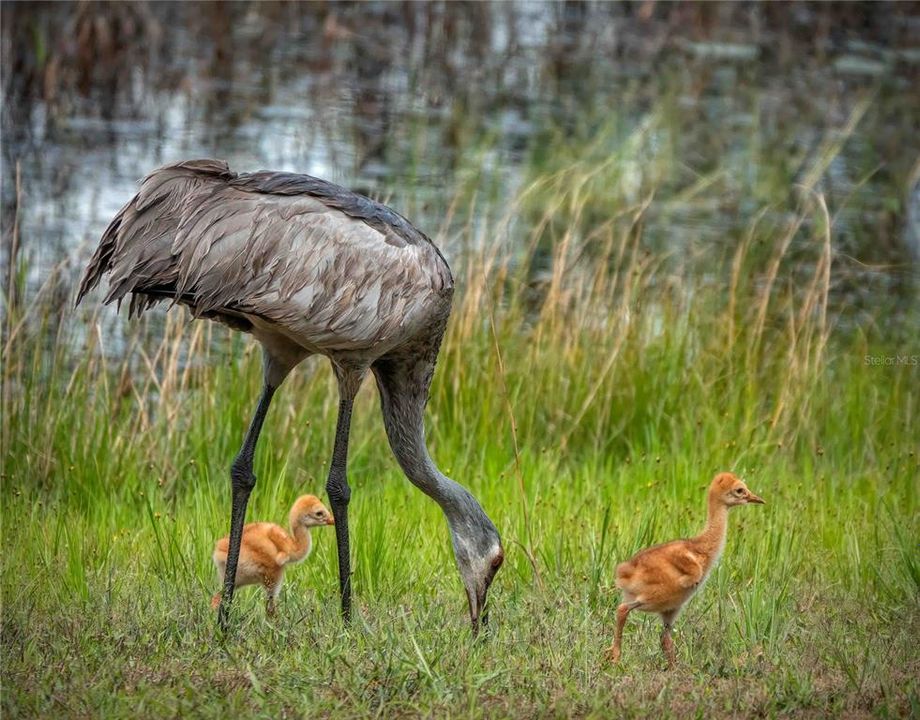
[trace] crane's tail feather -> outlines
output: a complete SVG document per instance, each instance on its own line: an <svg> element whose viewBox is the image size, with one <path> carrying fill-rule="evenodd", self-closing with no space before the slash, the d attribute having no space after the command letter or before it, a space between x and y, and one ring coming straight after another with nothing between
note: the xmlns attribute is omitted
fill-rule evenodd
<svg viewBox="0 0 920 720"><path fill-rule="evenodd" d="M78 306L87 293L97 286L101 279L103 274L111 268L111 260L115 249L116 241L123 214L130 204L121 209L105 230L98 246L85 270L80 283L74 306Z"/></svg>
<svg viewBox="0 0 920 720"><path fill-rule="evenodd" d="M98 285L105 274L110 273L110 289L104 300L106 304L116 301L120 304L125 295L133 293L130 306L130 315L137 314L167 297L164 292L148 295L138 294L154 287L162 290L175 285L174 264L170 248L180 225L184 203L201 185L218 179L227 180L235 177L225 161L201 159L183 161L158 168L145 177L137 194L117 213L104 232L98 246L84 272L76 297L75 306Z"/></svg>

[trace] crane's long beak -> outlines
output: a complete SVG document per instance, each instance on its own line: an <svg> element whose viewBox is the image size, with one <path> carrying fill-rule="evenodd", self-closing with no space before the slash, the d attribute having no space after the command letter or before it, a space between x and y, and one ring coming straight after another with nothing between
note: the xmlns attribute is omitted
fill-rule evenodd
<svg viewBox="0 0 920 720"><path fill-rule="evenodd" d="M469 607L472 633L475 638L477 636L480 628L480 611L485 601L485 593L481 593L475 590L467 589L467 596Z"/></svg>
<svg viewBox="0 0 920 720"><path fill-rule="evenodd" d="M765 504L764 500L758 496L752 493L748 492L746 499L748 503L759 504Z"/></svg>
<svg viewBox="0 0 920 720"><path fill-rule="evenodd" d="M481 627L488 625L489 615L487 604L487 591L485 589L475 593L467 592L470 613L472 633L474 637L478 636Z"/></svg>
<svg viewBox="0 0 920 720"><path fill-rule="evenodd" d="M487 625L489 617L487 605L487 594L494 578L504 560L504 553L500 552L492 561L487 573L479 586L467 587L467 595L473 636L477 636L481 626Z"/></svg>

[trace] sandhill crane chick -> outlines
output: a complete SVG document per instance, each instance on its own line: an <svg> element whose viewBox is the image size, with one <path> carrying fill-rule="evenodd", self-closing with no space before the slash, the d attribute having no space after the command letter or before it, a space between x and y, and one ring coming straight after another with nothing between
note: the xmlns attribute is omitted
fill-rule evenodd
<svg viewBox="0 0 920 720"><path fill-rule="evenodd" d="M663 621L661 644L670 668L675 664L675 653L671 633L673 623L681 609L705 581L711 570L717 563L725 546L728 510L733 507L752 503L764 504L764 500L751 492L743 481L733 474L725 472L715 476L708 490L708 517L705 529L697 536L689 539L672 541L643 550L616 568L616 585L622 592L622 601L617 610L617 622L615 638L607 656L615 663L620 660L622 632L629 614L632 610L659 613Z"/></svg>
<svg viewBox="0 0 920 720"><path fill-rule="evenodd" d="M281 588L285 566L305 560L312 548L311 527L334 525L334 518L319 499L312 495L304 495L297 499L290 510L289 519L291 530L290 534L277 524L266 522L255 522L244 525L239 560L236 573L236 587L247 585L261 584L266 590L268 615L274 615L275 603ZM219 582L224 584L229 544L229 535L217 540L212 557L218 572ZM222 595L221 589L212 598L212 608L216 609L220 603Z"/></svg>

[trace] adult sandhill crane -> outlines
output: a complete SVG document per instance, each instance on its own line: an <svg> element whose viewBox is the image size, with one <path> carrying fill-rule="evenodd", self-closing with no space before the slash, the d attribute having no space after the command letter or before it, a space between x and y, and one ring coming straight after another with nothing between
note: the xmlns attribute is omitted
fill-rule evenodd
<svg viewBox="0 0 920 720"><path fill-rule="evenodd" d="M448 524L456 561L467 595L473 632L477 631L490 585L504 557L498 532L473 495L440 472L430 457L425 442L423 414L441 340L451 307L453 280L447 263L432 241L390 208L328 182L306 175L276 172L233 173L225 162L205 159L184 161L157 169L143 180L139 192L120 210L105 231L81 281L77 303L109 272L109 291L103 302L121 301L130 292L129 318L166 299L189 306L194 316L214 319L253 335L263 347L263 390L242 446L231 467L232 503L229 551L219 615L220 627L227 628L247 502L254 485L253 454L272 396L290 371L309 355L322 354L330 359L340 392L335 440L326 487L335 519L342 614L349 620L351 603L348 507L350 495L346 469L351 412L354 398L369 369L377 380L384 422L391 449L408 479L440 505Z"/></svg>

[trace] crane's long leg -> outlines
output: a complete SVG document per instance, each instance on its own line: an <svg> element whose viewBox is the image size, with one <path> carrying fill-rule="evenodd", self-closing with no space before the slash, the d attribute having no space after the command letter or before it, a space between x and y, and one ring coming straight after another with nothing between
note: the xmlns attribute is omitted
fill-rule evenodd
<svg viewBox="0 0 920 720"><path fill-rule="evenodd" d="M351 494L347 479L347 459L351 417L354 398L366 373L366 369L354 370L344 370L334 365L339 386L340 399L333 453L326 487L335 521L342 615L346 622L350 621L351 609L350 558L348 516L348 506Z"/></svg>
<svg viewBox="0 0 920 720"><path fill-rule="evenodd" d="M255 447L276 387L266 380L263 386L257 409L249 427L240 450L231 467L232 499L231 527L223 593L221 598L218 616L219 625L222 630L226 630L229 618L229 611L233 596L244 522L249 496L256 482L252 467Z"/></svg>

